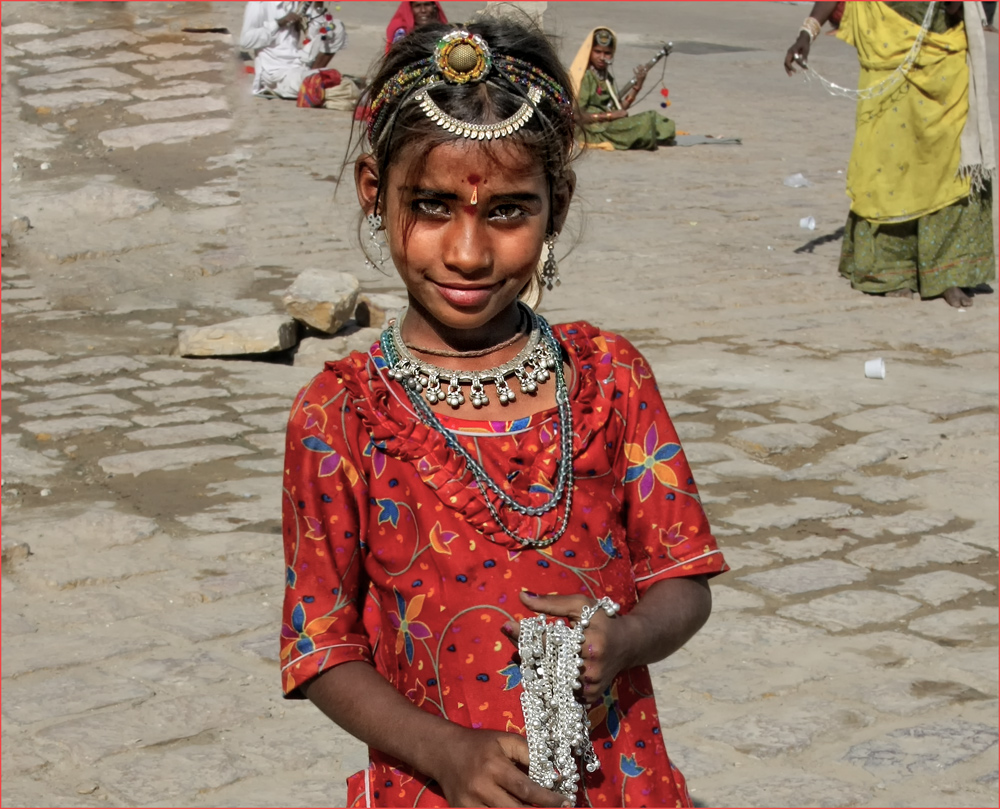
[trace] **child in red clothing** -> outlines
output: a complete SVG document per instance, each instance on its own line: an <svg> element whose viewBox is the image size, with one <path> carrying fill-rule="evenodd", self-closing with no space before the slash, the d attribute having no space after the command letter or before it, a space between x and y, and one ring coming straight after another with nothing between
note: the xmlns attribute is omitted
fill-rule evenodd
<svg viewBox="0 0 1000 809"><path fill-rule="evenodd" d="M708 527L687 462L646 360L625 339L581 322L552 327L523 302L559 282L553 247L573 195L573 104L565 72L544 34L498 18L451 31L417 30L391 48L372 83L366 152L354 166L358 196L375 244L384 244L407 289L409 304L369 352L331 363L298 395L287 431L284 495L284 533L287 577L281 655L285 694L307 697L333 720L369 745L371 764L348 780L348 805L405 806L690 806L684 778L668 759L646 666L678 650L706 622L712 605L707 579L727 568ZM561 761L556 778L531 778L545 752L536 741L548 722L522 707L522 694L536 675L517 654L528 642L527 619L542 614L574 627L575 647L565 649L579 676L563 683L568 700L552 710L581 711L579 751L588 732L599 769L580 768L578 784L566 775L581 762Z"/></svg>

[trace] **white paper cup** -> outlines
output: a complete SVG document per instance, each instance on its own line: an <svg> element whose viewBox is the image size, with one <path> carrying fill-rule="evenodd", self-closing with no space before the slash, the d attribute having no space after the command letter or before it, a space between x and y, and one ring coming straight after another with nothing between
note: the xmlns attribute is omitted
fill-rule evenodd
<svg viewBox="0 0 1000 809"><path fill-rule="evenodd" d="M864 367L864 373L866 378L875 379L884 379L886 374L885 361L881 358L877 358L866 361Z"/></svg>
<svg viewBox="0 0 1000 809"><path fill-rule="evenodd" d="M814 217L808 216L800 219L800 227L804 229L815 230L816 224Z"/></svg>

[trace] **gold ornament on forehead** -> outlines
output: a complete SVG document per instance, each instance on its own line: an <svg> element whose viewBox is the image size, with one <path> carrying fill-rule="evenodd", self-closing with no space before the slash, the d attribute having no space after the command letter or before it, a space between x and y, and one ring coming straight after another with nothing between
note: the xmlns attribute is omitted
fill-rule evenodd
<svg viewBox="0 0 1000 809"><path fill-rule="evenodd" d="M440 73L448 83L463 84L483 78L492 66L492 58L489 47L479 35L463 30L458 30L450 33L439 41L435 50L435 60Z"/></svg>

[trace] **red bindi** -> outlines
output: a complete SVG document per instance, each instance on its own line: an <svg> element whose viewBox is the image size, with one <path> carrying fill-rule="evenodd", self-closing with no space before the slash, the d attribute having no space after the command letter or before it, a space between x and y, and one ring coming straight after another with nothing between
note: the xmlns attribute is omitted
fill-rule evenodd
<svg viewBox="0 0 1000 809"><path fill-rule="evenodd" d="M467 177L467 182L473 185L477 185L483 180L480 176L476 174L472 174Z"/></svg>

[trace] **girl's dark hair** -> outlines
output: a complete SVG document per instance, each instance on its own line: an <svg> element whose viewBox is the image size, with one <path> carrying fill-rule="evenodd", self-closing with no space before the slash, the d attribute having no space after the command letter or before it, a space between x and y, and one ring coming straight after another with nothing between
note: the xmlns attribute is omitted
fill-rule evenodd
<svg viewBox="0 0 1000 809"><path fill-rule="evenodd" d="M558 180L563 177L576 152L573 119L575 103L569 78L547 36L525 16L524 22L504 16L483 18L460 26L434 24L415 30L394 44L378 64L362 103L366 106L391 82L412 65L433 55L436 46L443 36L458 28L483 37L494 57L507 56L519 59L542 71L565 91L564 102L560 102L546 89L531 118L517 131L503 138L504 142L514 142L531 152L547 176L550 193ZM424 156L437 145L463 139L461 135L448 132L429 119L413 98L420 86L414 83L390 99L378 118L380 125L367 149L375 160L379 177L385 179L390 168L405 152ZM483 80L460 84L443 83L429 91L434 101L444 112L468 124L492 125L513 115L527 99L527 87L507 79L495 62ZM380 212L385 185L382 181L376 201L376 212ZM366 121L360 120L359 142L366 142Z"/></svg>

